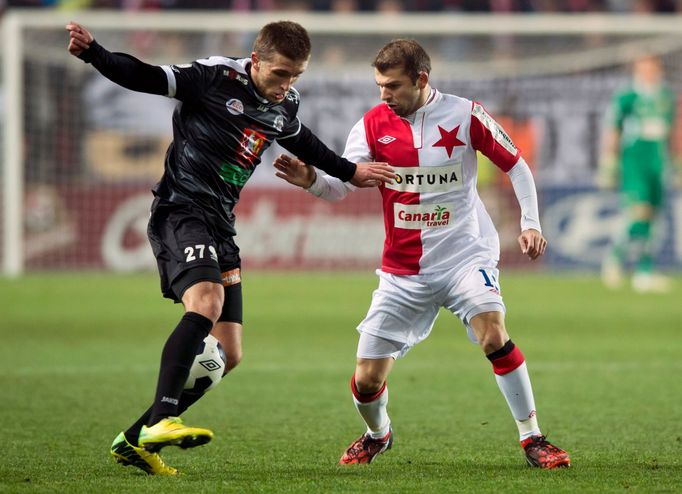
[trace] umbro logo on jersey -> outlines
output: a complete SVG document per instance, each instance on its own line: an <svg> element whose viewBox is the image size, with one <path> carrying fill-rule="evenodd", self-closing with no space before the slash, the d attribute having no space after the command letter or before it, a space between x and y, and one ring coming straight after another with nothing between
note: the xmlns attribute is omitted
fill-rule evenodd
<svg viewBox="0 0 682 494"><path fill-rule="evenodd" d="M230 113L234 115L238 115L243 114L244 110L243 103L238 99L234 98L227 101L226 104L227 109Z"/></svg>
<svg viewBox="0 0 682 494"><path fill-rule="evenodd" d="M388 135L386 135L382 137L376 140L379 142L386 145L396 140L396 138Z"/></svg>

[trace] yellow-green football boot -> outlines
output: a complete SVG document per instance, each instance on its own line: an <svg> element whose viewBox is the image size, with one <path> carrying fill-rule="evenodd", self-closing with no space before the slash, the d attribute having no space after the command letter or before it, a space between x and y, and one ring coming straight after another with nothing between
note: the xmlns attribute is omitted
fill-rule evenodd
<svg viewBox="0 0 682 494"><path fill-rule="evenodd" d="M159 475L174 476L178 474L176 469L166 465L157 453L150 452L142 448L131 445L127 440L122 431L114 440L111 447L111 455L115 458L117 462L125 466L132 465L144 471L150 475Z"/></svg>
<svg viewBox="0 0 682 494"><path fill-rule="evenodd" d="M161 420L151 427L143 426L140 432L138 440L139 446L150 452L158 452L161 448L171 445L176 445L184 449L191 448L205 444L211 441L213 437L213 432L207 429L185 426L179 417L169 417Z"/></svg>

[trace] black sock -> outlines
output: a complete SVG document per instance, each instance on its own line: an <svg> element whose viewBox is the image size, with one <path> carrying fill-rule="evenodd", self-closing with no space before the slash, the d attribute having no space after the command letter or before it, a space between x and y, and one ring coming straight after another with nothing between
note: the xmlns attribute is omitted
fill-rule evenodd
<svg viewBox="0 0 682 494"><path fill-rule="evenodd" d="M148 425L152 414L152 407L150 407L124 434L129 443L134 446L138 446L138 439L142 426ZM180 397L177 414L180 415L203 396L202 394L191 394L183 391Z"/></svg>
<svg viewBox="0 0 682 494"><path fill-rule="evenodd" d="M187 312L167 340L162 352L161 363L155 397L152 407L150 420L147 425L152 425L169 416L177 416L179 412L179 401L199 344L209 333L213 325L211 320L197 313Z"/></svg>

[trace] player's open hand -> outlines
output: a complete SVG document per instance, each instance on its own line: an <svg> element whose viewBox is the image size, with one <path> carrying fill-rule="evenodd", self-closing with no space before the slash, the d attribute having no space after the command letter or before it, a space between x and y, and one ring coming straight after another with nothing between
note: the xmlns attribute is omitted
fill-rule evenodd
<svg viewBox="0 0 682 494"><path fill-rule="evenodd" d="M316 177L316 173L313 167L296 158L284 154L280 154L273 163L276 170L276 176L294 185L307 189L313 184Z"/></svg>
<svg viewBox="0 0 682 494"><path fill-rule="evenodd" d="M368 162L366 163L357 163L356 171L350 181L350 183L357 187L374 187L379 185L382 183L391 183L396 177L396 176L392 169L387 163L373 162Z"/></svg>
<svg viewBox="0 0 682 494"><path fill-rule="evenodd" d="M71 21L65 26L69 33L70 38L68 48L69 53L75 56L79 56L83 51L87 50L94 39L91 33L82 26L72 21Z"/></svg>
<svg viewBox="0 0 682 494"><path fill-rule="evenodd" d="M534 229L529 229L522 232L518 239L519 244L523 253L528 256L530 260L534 260L544 254L547 245L547 241L540 232Z"/></svg>

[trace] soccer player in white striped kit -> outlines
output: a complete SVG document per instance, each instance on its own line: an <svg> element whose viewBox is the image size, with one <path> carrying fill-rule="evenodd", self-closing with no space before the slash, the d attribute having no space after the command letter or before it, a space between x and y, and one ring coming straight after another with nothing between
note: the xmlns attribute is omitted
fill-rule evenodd
<svg viewBox="0 0 682 494"><path fill-rule="evenodd" d="M476 151L482 152L510 178L521 209L521 235L517 238L523 253L533 260L544 254L547 242L541 234L536 191L531 171L510 138L479 103L437 91L429 85L430 57L416 41L397 39L382 48L373 63L382 103L368 111L349 133L344 156L351 161L380 161L390 163L397 176L394 182L380 185L386 234L381 270L376 271L381 279L365 319L360 324L356 369L350 383L354 402L368 430L345 450L339 464L369 463L392 446L393 434L387 409L388 397L387 378L395 361L428 336L441 307L445 307L462 320L472 341L477 342L491 363L495 378L516 422L522 447L529 465L546 469L571 465L568 453L546 441L539 428L534 398L524 356L510 338L504 324L505 309L498 283L499 236L476 190L477 170ZM332 177L315 172L314 168L284 154L275 161L278 176L326 200L340 200L355 187Z"/></svg>

